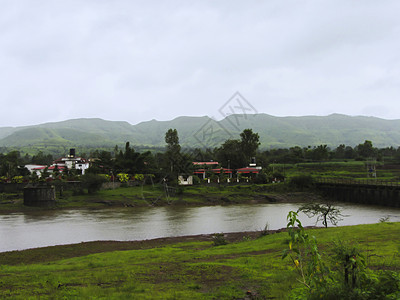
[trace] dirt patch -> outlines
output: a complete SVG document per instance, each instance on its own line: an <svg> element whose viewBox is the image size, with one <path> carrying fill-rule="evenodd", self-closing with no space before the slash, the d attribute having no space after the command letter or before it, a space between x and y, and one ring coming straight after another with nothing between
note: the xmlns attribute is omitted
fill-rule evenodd
<svg viewBox="0 0 400 300"><path fill-rule="evenodd" d="M77 244L62 245L38 248L16 251L4 252L0 253L0 265L11 265L26 264L46 262L69 258L89 255L90 254L114 251L135 250L155 248L157 247L184 242L209 241L213 241L213 234L202 234L198 235L177 237L169 237L137 241L101 241L85 242ZM245 232L225 233L224 236L229 243L233 243L241 241L245 238L249 238L253 239L259 237L261 233L257 230L252 232ZM270 233L280 232L281 230L270 231Z"/></svg>

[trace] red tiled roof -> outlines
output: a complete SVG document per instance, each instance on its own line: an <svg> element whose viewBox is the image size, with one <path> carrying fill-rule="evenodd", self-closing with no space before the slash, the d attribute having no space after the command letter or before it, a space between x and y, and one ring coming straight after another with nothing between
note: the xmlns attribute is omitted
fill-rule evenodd
<svg viewBox="0 0 400 300"><path fill-rule="evenodd" d="M47 168L49 169L47 170L54 170L55 168L55 166L45 167L47 166L44 166L36 168L32 169L34 170L43 170ZM65 167L63 166L58 166L56 167L60 170L65 169Z"/></svg>
<svg viewBox="0 0 400 300"><path fill-rule="evenodd" d="M46 168L46 166L42 166L42 167L33 168L32 170L42 170Z"/></svg>
<svg viewBox="0 0 400 300"><path fill-rule="evenodd" d="M218 168L220 169L213 169L211 170L215 173L221 173L221 171L224 173L232 173L232 169L222 168Z"/></svg>
<svg viewBox="0 0 400 300"><path fill-rule="evenodd" d="M57 167L55 166L51 166L47 169L52 170L53 170ZM59 169L63 169L66 167L62 166L57 166L58 169L61 170Z"/></svg>
<svg viewBox="0 0 400 300"><path fill-rule="evenodd" d="M260 171L260 169L250 167L247 167L243 168L237 169L237 172L240 173L259 173Z"/></svg>
<svg viewBox="0 0 400 300"><path fill-rule="evenodd" d="M211 171L214 173L219 173L217 174L221 173L221 169L223 172L224 173L232 173L232 169L220 168L216 168L218 169L213 169L209 171ZM198 169L193 172L193 173L197 174L201 174L207 171L208 171L208 170L204 169Z"/></svg>

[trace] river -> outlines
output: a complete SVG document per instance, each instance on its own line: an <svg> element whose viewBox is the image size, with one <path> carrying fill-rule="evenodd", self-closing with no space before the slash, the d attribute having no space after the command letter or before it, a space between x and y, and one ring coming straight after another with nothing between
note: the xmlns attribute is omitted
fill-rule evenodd
<svg viewBox="0 0 400 300"><path fill-rule="evenodd" d="M76 243L99 240L110 240L125 241L151 239L153 238L226 232L253 231L263 229L267 222L270 229L277 229L285 227L287 213L291 210L297 210L299 203L278 203L274 204L262 204L200 207L156 207L122 208L95 210L82 209L24 212L0 215L0 252L55 245ZM400 222L400 208L394 208L341 203L335 205L342 209L343 219L338 225L351 225L373 223L379 222L380 218L389 217L389 221ZM299 216L304 226L315 225L315 219L310 219L304 215Z"/></svg>

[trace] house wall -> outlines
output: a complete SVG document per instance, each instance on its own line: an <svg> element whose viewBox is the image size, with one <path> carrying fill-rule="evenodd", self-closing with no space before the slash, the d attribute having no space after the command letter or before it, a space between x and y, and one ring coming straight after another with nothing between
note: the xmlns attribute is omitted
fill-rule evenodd
<svg viewBox="0 0 400 300"><path fill-rule="evenodd" d="M179 185L193 185L193 176L190 175L185 178L183 177L185 176L178 176L178 179Z"/></svg>

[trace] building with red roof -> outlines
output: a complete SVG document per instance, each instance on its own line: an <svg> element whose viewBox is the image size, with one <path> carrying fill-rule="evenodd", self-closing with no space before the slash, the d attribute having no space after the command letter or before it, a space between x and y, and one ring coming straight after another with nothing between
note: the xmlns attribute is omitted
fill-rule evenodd
<svg viewBox="0 0 400 300"><path fill-rule="evenodd" d="M48 166L42 165L25 165L31 173L35 172L40 177L42 172L46 169L50 173L54 173L57 169L59 173L63 173L67 169L71 169L75 168L77 170L81 170L82 176L89 167L89 161L84 158L75 156L75 149L70 149L70 154L65 157L60 158L55 160L52 165Z"/></svg>

